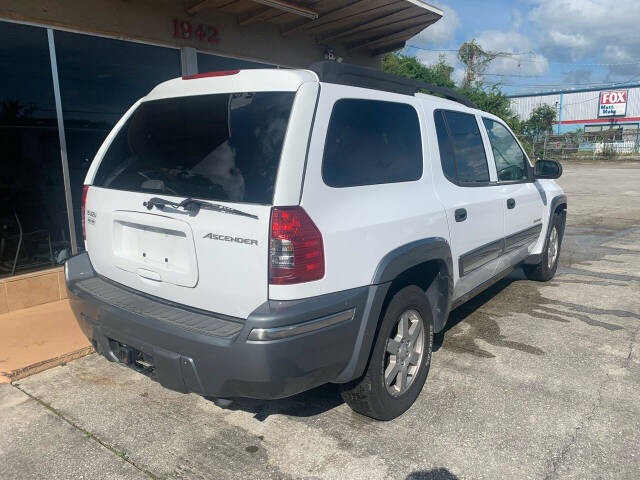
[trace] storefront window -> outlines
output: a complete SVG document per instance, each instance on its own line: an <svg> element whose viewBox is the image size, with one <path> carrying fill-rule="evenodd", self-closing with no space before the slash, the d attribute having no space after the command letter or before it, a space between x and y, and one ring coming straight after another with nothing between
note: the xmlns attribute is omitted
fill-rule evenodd
<svg viewBox="0 0 640 480"><path fill-rule="evenodd" d="M61 155L47 32L45 28L0 21L0 149L3 169L0 183L0 277L45 268L63 263L72 252L66 207ZM54 38L68 158L71 190L79 248L83 246L80 210L83 180L95 153L110 130L130 106L159 83L181 75L179 49L60 31L54 31ZM248 68L278 68L272 65L202 53L198 53L199 71L209 71Z"/></svg>
<svg viewBox="0 0 640 480"><path fill-rule="evenodd" d="M199 53L197 54L198 72L206 72L241 69L264 68L278 68L275 65L227 57L211 54Z"/></svg>
<svg viewBox="0 0 640 480"><path fill-rule="evenodd" d="M180 76L180 50L68 32L56 31L54 36L56 49L69 162L70 179L78 244L82 249L81 206L81 195L83 181L93 157L107 134L128 108L160 82Z"/></svg>
<svg viewBox="0 0 640 480"><path fill-rule="evenodd" d="M70 254L69 232L66 212L59 141L47 36L44 28L0 22L0 163L2 169L0 179L0 276L22 273L58 265Z"/></svg>

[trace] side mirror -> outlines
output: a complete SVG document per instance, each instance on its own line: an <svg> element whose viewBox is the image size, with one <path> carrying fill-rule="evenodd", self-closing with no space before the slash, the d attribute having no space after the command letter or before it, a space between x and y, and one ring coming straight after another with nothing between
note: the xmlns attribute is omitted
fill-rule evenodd
<svg viewBox="0 0 640 480"><path fill-rule="evenodd" d="M562 165L558 162L553 160L537 160L534 166L534 179L557 179L562 175L563 171Z"/></svg>

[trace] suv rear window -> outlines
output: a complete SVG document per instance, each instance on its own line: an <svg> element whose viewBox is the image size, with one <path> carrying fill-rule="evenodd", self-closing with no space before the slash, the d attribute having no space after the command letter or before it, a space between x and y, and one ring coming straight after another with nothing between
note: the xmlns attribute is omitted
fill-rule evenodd
<svg viewBox="0 0 640 480"><path fill-rule="evenodd" d="M358 99L341 99L335 103L330 119L325 146L322 168L323 179L329 187L345 187L411 181L421 179L423 167L420 126L416 110L408 104Z"/></svg>
<svg viewBox="0 0 640 480"><path fill-rule="evenodd" d="M94 185L107 188L224 201L263 204L272 204L275 181L283 142L295 92L257 92L189 96L143 102L119 131L105 154L94 179Z"/></svg>

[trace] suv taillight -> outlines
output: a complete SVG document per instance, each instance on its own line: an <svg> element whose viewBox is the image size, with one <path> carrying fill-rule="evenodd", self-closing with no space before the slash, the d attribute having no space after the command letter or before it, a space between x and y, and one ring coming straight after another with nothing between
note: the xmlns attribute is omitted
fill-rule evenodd
<svg viewBox="0 0 640 480"><path fill-rule="evenodd" d="M269 280L271 284L281 285L301 283L321 279L324 275L325 270L322 235L311 219L302 207L273 207L271 215L270 252L270 259Z"/></svg>
<svg viewBox="0 0 640 480"><path fill-rule="evenodd" d="M83 239L86 240L86 199L89 187L90 186L87 185L83 186L82 197L81 209L82 225Z"/></svg>

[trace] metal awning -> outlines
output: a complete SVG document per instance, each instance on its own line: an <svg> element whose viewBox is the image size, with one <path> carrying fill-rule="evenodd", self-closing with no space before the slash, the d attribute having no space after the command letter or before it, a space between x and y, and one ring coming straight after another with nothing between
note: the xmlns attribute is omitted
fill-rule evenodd
<svg viewBox="0 0 640 480"><path fill-rule="evenodd" d="M239 25L249 25L255 22L265 22L277 25L283 36L299 33L313 35L319 44L329 45L342 44L348 51L365 50L374 55L378 55L403 48L407 40L440 19L443 14L441 10L420 0L359 0L353 1L333 0L186 0L186 12L192 14L205 9L212 9L221 13L236 15Z"/></svg>

